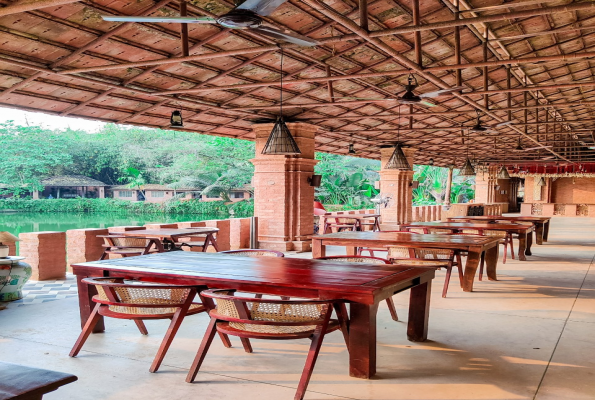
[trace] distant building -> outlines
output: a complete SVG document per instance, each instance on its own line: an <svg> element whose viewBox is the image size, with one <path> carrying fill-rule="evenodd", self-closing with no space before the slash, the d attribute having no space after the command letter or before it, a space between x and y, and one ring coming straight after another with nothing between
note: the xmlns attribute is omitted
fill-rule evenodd
<svg viewBox="0 0 595 400"><path fill-rule="evenodd" d="M108 185L100 181L81 175L64 175L47 178L40 182L44 187L44 191L33 191L33 199L46 198L74 198L78 197L89 198L105 198L105 189Z"/></svg>
<svg viewBox="0 0 595 400"><path fill-rule="evenodd" d="M249 190L244 188L238 189L231 189L229 196L231 201L236 202L251 198L252 194ZM224 200L218 196L206 195L202 195L201 200L204 201L219 201Z"/></svg>
<svg viewBox="0 0 595 400"><path fill-rule="evenodd" d="M140 189L136 188L131 188L126 185L114 186L109 189L111 192L114 199L133 201L144 201L154 203L161 203L170 200L176 195L181 200L187 200L195 198L196 189L182 188L174 190L164 185L156 184L145 184L147 185L142 185Z"/></svg>

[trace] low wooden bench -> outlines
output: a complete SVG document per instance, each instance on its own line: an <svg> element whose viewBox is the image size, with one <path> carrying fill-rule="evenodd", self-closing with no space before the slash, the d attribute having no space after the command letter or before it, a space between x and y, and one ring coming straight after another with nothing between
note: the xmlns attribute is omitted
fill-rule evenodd
<svg viewBox="0 0 595 400"><path fill-rule="evenodd" d="M30 367L10 363L0 362L0 400L37 400L42 399L44 394L54 391L62 386L73 382L77 380L77 376L70 374L49 370Z"/></svg>

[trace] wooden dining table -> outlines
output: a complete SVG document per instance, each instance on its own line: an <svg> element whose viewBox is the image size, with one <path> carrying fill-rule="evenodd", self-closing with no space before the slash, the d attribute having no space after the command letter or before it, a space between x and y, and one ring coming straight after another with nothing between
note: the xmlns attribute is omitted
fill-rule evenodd
<svg viewBox="0 0 595 400"><path fill-rule="evenodd" d="M435 270L387 265L336 262L319 260L273 257L254 258L229 256L223 253L169 252L147 255L74 264L73 271L77 278L81 323L81 327L92 311L92 298L96 293L95 287L81 282L86 277L118 277L163 283L201 286L206 288L236 289L241 291L274 295L332 300L344 300L350 304L349 351L349 372L352 377L371 378L376 372L376 316L379 303L399 292L410 290L410 298L407 336L410 341L423 341L427 338L431 285ZM97 325L95 332L104 331L103 319Z"/></svg>
<svg viewBox="0 0 595 400"><path fill-rule="evenodd" d="M212 227L198 227L196 228L170 229L146 229L118 232L117 234L121 236L138 237L150 239L155 239L159 240L163 243L166 250L176 250L184 243L179 241L180 238L195 237L199 235L202 237L204 234L204 243L202 246L202 251L206 252L209 245L212 245L216 251L219 251L216 239L213 235L217 233L220 229Z"/></svg>
<svg viewBox="0 0 595 400"><path fill-rule="evenodd" d="M336 233L312 236L313 257L318 258L326 256L326 246L344 246L348 255L356 255L358 247L382 248L388 246L398 246L414 248L433 248L459 250L469 252L464 271L463 290L469 292L473 290L474 278L481 258L481 254L485 253L486 272L489 280L497 280L496 270L498 259L498 245L499 241L497 238L476 236L433 234L413 234L398 232L374 232L370 231L360 232L353 232L349 231Z"/></svg>
<svg viewBox="0 0 595 400"><path fill-rule="evenodd" d="M522 261L526 261L526 255L532 255L531 251L533 226L514 224L475 222L464 223L462 222L449 222L436 221L432 222L414 222L400 225L404 228L450 229L456 232L461 232L464 230L477 230L481 232L487 230L504 231L504 232L517 234L519 242L518 249L518 259Z"/></svg>
<svg viewBox="0 0 595 400"><path fill-rule="evenodd" d="M535 226L536 244L541 245L548 240L551 217L533 216L509 216L485 215L483 216L466 216L450 217L446 219L451 222L479 221L490 223L495 223L496 221L527 222L532 222Z"/></svg>

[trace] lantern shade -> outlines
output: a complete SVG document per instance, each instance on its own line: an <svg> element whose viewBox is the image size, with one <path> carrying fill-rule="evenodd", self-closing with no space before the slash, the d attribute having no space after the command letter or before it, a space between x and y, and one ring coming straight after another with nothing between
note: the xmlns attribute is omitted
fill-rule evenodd
<svg viewBox="0 0 595 400"><path fill-rule="evenodd" d="M460 171L459 175L464 176L475 176L476 174L474 169L469 158L467 158Z"/></svg>
<svg viewBox="0 0 595 400"><path fill-rule="evenodd" d="M502 167L499 172L497 176L497 179L509 179L511 178L505 166L502 166Z"/></svg>
<svg viewBox="0 0 595 400"><path fill-rule="evenodd" d="M538 186L546 186L546 183L543 177L541 177L536 184Z"/></svg>
<svg viewBox="0 0 595 400"><path fill-rule="evenodd" d="M354 144L352 143L350 143L348 147L348 154L356 154L356 149L355 151Z"/></svg>
<svg viewBox="0 0 595 400"><path fill-rule="evenodd" d="M301 154L301 152L290 132L282 117L279 117L276 122L266 143L261 153L269 155L294 155Z"/></svg>
<svg viewBox="0 0 595 400"><path fill-rule="evenodd" d="M170 119L170 127L183 127L183 122L182 115L181 111L177 110L173 110Z"/></svg>
<svg viewBox="0 0 595 400"><path fill-rule="evenodd" d="M387 169L410 170L412 169L409 163L404 154L400 144L397 144L389 160L384 168Z"/></svg>
<svg viewBox="0 0 595 400"><path fill-rule="evenodd" d="M20 239L9 232L3 231L1 232L0 233L0 244L5 243L14 243L18 241L22 241Z"/></svg>

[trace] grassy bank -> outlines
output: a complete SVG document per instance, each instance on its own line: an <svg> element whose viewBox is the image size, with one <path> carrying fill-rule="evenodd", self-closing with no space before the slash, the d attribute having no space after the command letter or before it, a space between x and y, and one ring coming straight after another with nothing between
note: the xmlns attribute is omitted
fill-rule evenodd
<svg viewBox="0 0 595 400"><path fill-rule="evenodd" d="M216 215L222 217L228 217L230 208L234 210L234 215L240 217L253 215L253 201L244 201L227 205L222 201L201 202L197 200L181 201L176 201L161 203L135 202L113 199L93 199L77 198L75 199L42 199L38 200L26 199L12 199L0 200L0 210L13 210L21 212L44 212L51 213L55 212L82 213L106 212L144 214L203 214Z"/></svg>

